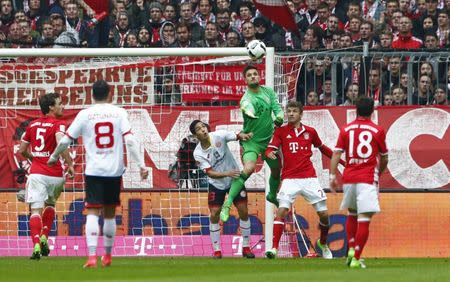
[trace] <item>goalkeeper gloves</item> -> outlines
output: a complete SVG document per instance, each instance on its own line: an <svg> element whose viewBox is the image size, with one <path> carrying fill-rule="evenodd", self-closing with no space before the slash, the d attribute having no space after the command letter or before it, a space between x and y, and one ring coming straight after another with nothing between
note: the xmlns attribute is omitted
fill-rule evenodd
<svg viewBox="0 0 450 282"><path fill-rule="evenodd" d="M275 126L279 127L283 125L284 121L284 119L282 118L276 118L274 122Z"/></svg>

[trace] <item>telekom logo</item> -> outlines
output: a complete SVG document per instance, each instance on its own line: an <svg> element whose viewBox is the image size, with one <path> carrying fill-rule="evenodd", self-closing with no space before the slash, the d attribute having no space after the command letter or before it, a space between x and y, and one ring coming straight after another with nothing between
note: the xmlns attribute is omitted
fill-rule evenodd
<svg viewBox="0 0 450 282"><path fill-rule="evenodd" d="M137 256L145 256L147 255L146 250L150 250L152 248L153 242L153 237L136 237L134 240L134 249L137 251L139 251L139 253L137 253Z"/></svg>
<svg viewBox="0 0 450 282"><path fill-rule="evenodd" d="M290 142L289 145L289 147L292 153L296 153L299 147L298 143L296 142Z"/></svg>

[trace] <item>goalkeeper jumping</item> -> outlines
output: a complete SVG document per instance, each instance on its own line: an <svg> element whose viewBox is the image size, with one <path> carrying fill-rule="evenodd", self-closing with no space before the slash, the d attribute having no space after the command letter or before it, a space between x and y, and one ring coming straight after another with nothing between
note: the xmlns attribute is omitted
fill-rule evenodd
<svg viewBox="0 0 450 282"><path fill-rule="evenodd" d="M240 107L244 117L243 133L253 133L253 137L249 140L245 141L240 141L243 151L242 159L244 167L242 172L239 177L234 179L231 185L228 197L222 207L220 215L222 222L228 221L231 206L235 197L239 194L243 187L245 182L255 170L257 159L260 154L270 167L271 173L269 180L270 191L266 197L268 201L278 206L278 202L276 198L277 191L280 183L280 165L278 159L272 160L265 157L264 153L273 135L274 129L274 124L280 126L283 124L284 116L283 110L278 102L277 96L273 89L260 85L260 77L257 67L249 65L243 71L244 78L248 87L240 102ZM272 112L275 116L275 121L272 119Z"/></svg>

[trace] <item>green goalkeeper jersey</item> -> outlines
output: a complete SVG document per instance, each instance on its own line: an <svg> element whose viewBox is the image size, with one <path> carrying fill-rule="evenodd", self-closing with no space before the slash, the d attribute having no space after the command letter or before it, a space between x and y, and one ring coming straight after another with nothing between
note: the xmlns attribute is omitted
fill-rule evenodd
<svg viewBox="0 0 450 282"><path fill-rule="evenodd" d="M259 92L254 92L249 89L248 88L240 101L240 108L243 113L244 124L243 125L243 132L246 133L254 132L251 141L261 145L270 141L274 131L274 124L272 116L272 111L275 116L275 120L282 123L284 118L284 114L279 102L276 94L273 89L265 86L260 86Z"/></svg>

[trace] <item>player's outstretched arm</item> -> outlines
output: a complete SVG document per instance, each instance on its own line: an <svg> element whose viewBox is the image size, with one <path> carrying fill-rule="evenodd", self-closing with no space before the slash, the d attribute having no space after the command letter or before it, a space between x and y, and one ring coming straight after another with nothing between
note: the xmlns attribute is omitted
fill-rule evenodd
<svg viewBox="0 0 450 282"><path fill-rule="evenodd" d="M322 154L331 159L333 155L333 151L327 146L324 144L322 144L319 148ZM340 159L339 160L339 164L345 166L346 162L344 160Z"/></svg>
<svg viewBox="0 0 450 282"><path fill-rule="evenodd" d="M253 137L253 133L252 132L248 133L245 133L241 132L237 134L238 140L246 141L251 139Z"/></svg>
<svg viewBox="0 0 450 282"><path fill-rule="evenodd" d="M226 171L222 172L214 170L210 168L208 169L206 169L206 173L208 176L208 177L217 179L220 178L228 177L237 178L240 176L241 172L238 170L234 170Z"/></svg>
<svg viewBox="0 0 450 282"><path fill-rule="evenodd" d="M55 165L58 160L60 154L62 153L68 148L72 141L72 139L66 135L63 137L62 137L54 151L51 155L47 163L50 167L51 166Z"/></svg>
<svg viewBox="0 0 450 282"><path fill-rule="evenodd" d="M145 166L144 158L143 157L139 152L138 147L139 149L139 143L134 136L134 135L130 134L126 134L124 137L126 145L127 151L127 155L135 162L139 164L140 170L141 179L143 180L147 178L148 176L148 171L146 167Z"/></svg>
<svg viewBox="0 0 450 282"><path fill-rule="evenodd" d="M284 113L282 108L278 100L278 98L275 92L273 91L272 90L271 100L271 107L273 112L275 116L274 124L279 127L280 126L284 123Z"/></svg>
<svg viewBox="0 0 450 282"><path fill-rule="evenodd" d="M72 157L71 157L68 149L67 149L61 153L61 155L63 158L67 167L66 171L70 179L74 178L74 170ZM55 137L58 144L60 141L64 136L64 134L60 132L55 135Z"/></svg>
<svg viewBox="0 0 450 282"><path fill-rule="evenodd" d="M342 153L341 151L334 151L332 157L331 156L330 169L330 178L329 180L330 184L330 188L332 192L335 192L338 187L338 185L336 177L337 168L338 164L340 161Z"/></svg>

